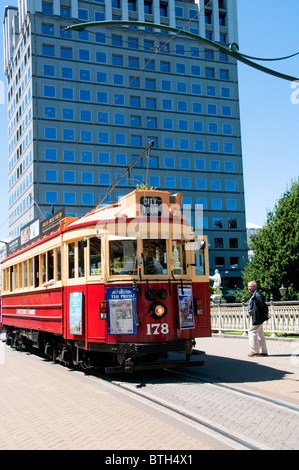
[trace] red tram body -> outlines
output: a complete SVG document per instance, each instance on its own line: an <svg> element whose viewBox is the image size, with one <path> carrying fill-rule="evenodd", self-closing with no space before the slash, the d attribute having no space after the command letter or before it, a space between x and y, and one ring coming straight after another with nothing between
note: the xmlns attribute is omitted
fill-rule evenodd
<svg viewBox="0 0 299 470"><path fill-rule="evenodd" d="M115 204L96 209L79 219L67 217L62 220L58 229L48 235L33 242L6 257L2 264L2 323L6 333L8 343L17 348L42 348L47 355L68 365L80 365L85 368L95 365L112 366L106 371L131 371L149 367L155 368L184 362L164 361L168 354L173 352L186 354L186 363L194 351L195 338L211 336L209 282L207 240L203 237L197 238L181 212L182 195L153 190L135 190Z"/></svg>

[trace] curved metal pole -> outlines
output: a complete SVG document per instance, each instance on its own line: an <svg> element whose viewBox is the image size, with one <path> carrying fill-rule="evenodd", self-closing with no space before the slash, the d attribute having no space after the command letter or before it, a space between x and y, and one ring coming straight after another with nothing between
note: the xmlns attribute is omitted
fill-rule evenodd
<svg viewBox="0 0 299 470"><path fill-rule="evenodd" d="M83 31L84 29L105 26L127 26L131 25L145 27L150 27L154 29L163 29L174 33L183 35L192 39L202 42L219 50L219 51L231 56L237 60L263 72L292 82L299 80L298 78L284 74L262 66L246 58L246 56L238 52L206 38L187 31L166 25L162 25L153 23L136 21L118 20L108 20L110 21L89 22L72 25L65 28L67 30L72 29L70 30Z"/></svg>

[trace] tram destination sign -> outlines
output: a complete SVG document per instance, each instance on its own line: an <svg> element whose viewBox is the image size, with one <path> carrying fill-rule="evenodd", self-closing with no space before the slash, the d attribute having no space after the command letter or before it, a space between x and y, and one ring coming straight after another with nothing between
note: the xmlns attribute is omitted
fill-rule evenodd
<svg viewBox="0 0 299 470"><path fill-rule="evenodd" d="M161 216L162 214L162 199L159 197L155 197L151 196L151 197L144 196L140 198L141 212L142 216Z"/></svg>

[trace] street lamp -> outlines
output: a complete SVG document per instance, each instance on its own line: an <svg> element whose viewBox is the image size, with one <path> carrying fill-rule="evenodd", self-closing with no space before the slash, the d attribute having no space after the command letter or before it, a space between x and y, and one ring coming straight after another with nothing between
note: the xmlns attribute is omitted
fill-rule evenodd
<svg viewBox="0 0 299 470"><path fill-rule="evenodd" d="M286 294L287 288L282 284L280 288L279 289L282 299L283 299L285 294Z"/></svg>

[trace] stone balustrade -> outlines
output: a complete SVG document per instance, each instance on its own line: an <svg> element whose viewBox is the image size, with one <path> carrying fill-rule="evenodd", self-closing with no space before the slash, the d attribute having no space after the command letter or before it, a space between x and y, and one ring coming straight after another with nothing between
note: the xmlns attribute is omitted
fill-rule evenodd
<svg viewBox="0 0 299 470"><path fill-rule="evenodd" d="M247 310L247 304L243 303L217 303L211 305L211 317L212 331L214 332L223 333L227 331L231 331L242 332L244 335L248 333L250 322L250 317ZM270 319L263 324L265 332L270 333L274 336L278 333L293 334L299 334L299 302L266 302L268 303Z"/></svg>

